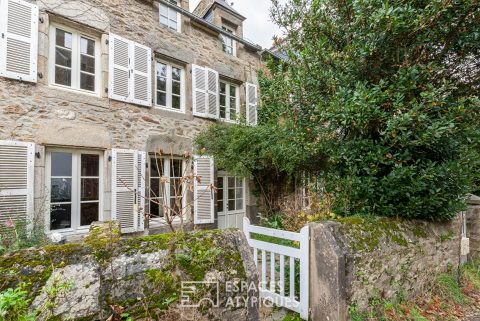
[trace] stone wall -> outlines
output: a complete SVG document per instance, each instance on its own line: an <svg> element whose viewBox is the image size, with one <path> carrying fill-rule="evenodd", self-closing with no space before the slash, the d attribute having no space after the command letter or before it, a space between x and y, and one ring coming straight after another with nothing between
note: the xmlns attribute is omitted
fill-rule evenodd
<svg viewBox="0 0 480 321"><path fill-rule="evenodd" d="M415 297L441 273L458 269L460 257L461 214L447 223L438 223L380 218L365 219L356 217L341 219L337 222L315 223L311 224L310 304L313 320L333 320L338 321L347 320L349 307L355 307L360 311L367 309L370 302L381 299L392 300L401 296L407 299Z"/></svg>
<svg viewBox="0 0 480 321"><path fill-rule="evenodd" d="M182 29L180 33L160 26L158 2L130 0L120 3L114 0L90 0L74 1L48 0L36 2L40 9L38 64L38 84L33 84L0 78L0 140L36 142L39 154L35 167L35 212L44 211L46 186L45 167L45 153L49 147L74 148L104 150L103 211L105 220L110 218L111 164L108 160L111 148L119 148L155 152L167 141L171 141L176 154L181 155L185 150L192 152L194 138L215 121L192 116L192 86L191 67L193 63L219 71L220 77L240 86L241 109L245 111L245 82L258 83L257 72L265 67L260 53L249 50L239 43L236 58L223 52L219 34L205 29L194 23L186 16L182 16ZM185 67L185 114L153 107L143 107L108 99L107 89L108 85L109 54L108 37L109 31L152 48L155 58ZM101 88L99 96L61 88L50 84L49 64L54 57L50 57L50 49L49 28L54 22L99 38L101 45ZM181 1L183 9L188 9L189 1ZM155 80L155 68L152 68L152 75Z"/></svg>
<svg viewBox="0 0 480 321"><path fill-rule="evenodd" d="M54 308L43 312L36 320L46 320L48 313L54 320L106 320L112 313L111 306L119 306L135 320L150 316L160 320L258 320L258 293L252 288L226 288L227 282L253 282L256 286L258 277L251 253L243 233L232 231L221 232L217 231L199 232L188 234L166 234L137 238L120 239L114 234L106 233L96 226L84 244L71 244L45 247L12 253L0 259L0 292L10 287L16 287L22 282L28 282L25 286L32 301L32 310L45 305L46 302L54 303ZM203 298L211 298L218 307L212 305L205 300L200 307L188 309L181 306L182 281L209 281L213 285L206 286L199 283L191 296L190 304L196 304ZM46 289L56 285L69 284L67 292L59 294L49 300ZM249 304L231 304L238 298ZM219 285L217 302L217 281Z"/></svg>

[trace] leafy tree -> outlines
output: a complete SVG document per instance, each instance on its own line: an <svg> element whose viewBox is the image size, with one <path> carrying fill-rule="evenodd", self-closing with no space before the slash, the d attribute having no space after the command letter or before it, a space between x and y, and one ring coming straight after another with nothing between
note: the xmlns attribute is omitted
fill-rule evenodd
<svg viewBox="0 0 480 321"><path fill-rule="evenodd" d="M475 0L432 0L426 1L382 0L289 0L284 6L273 0L272 18L286 32L281 48L289 57L287 64L271 64L271 78L262 77L261 124L255 128L214 126L199 137L198 144L221 160L224 168L236 170L240 162L246 163L249 170L268 166L284 172L293 173L301 171L321 173L325 190L335 197L334 210L341 215L376 215L437 220L449 219L464 206L466 195L476 189L480 170L479 119L480 65L480 4ZM220 149L211 138L220 130L224 131Z"/></svg>

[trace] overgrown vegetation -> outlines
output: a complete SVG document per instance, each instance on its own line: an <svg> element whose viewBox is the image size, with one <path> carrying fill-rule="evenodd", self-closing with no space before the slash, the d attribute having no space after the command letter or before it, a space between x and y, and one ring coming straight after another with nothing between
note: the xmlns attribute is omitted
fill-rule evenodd
<svg viewBox="0 0 480 321"><path fill-rule="evenodd" d="M460 271L460 279L456 273L445 273L438 275L435 282L419 297L415 300L409 301L404 300L400 295L397 300L391 301L385 301L380 298L372 301L367 311L359 311L355 305L351 305L349 310L352 321L368 321L372 320L379 321L402 321L406 320L417 321L446 321L463 320L466 316L473 315L478 315L480 312L480 267L478 262L472 262L463 266Z"/></svg>
<svg viewBox="0 0 480 321"><path fill-rule="evenodd" d="M17 250L31 247L44 245L48 243L48 240L44 232L44 226L34 220L29 227L27 222L23 220L18 220L8 219L0 228L0 255Z"/></svg>
<svg viewBox="0 0 480 321"><path fill-rule="evenodd" d="M331 210L338 215L373 215L446 220L464 207L467 194L478 189L480 162L479 132L480 46L480 6L478 1L435 1L289 0L284 6L273 0L272 18L286 33L277 46L288 55L288 63L271 63L271 76L260 75L261 89L260 125L256 127L214 125L197 139L199 149L214 156L218 166L234 173L254 176L267 209L271 204L271 199L280 194L276 187L301 173L319 178L324 191L333 197Z"/></svg>

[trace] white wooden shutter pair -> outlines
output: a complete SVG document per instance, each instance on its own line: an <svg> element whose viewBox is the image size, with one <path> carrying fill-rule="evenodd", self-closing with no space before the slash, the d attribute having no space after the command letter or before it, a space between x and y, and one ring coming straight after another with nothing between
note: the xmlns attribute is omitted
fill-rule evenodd
<svg viewBox="0 0 480 321"><path fill-rule="evenodd" d="M152 77L151 70L152 52L150 48L110 33L109 38L109 98L116 100L132 103L145 106L152 106Z"/></svg>
<svg viewBox="0 0 480 321"><path fill-rule="evenodd" d="M0 0L0 76L31 82L37 82L37 63L38 41L38 17L39 13L38 6L22 0Z"/></svg>
<svg viewBox="0 0 480 321"><path fill-rule="evenodd" d="M144 230L145 197L145 183L146 153L140 151L120 149L112 149L112 219L118 221L120 225L122 233L132 233Z"/></svg>
<svg viewBox="0 0 480 321"><path fill-rule="evenodd" d="M35 149L35 144L9 141L0 141L0 228L6 227L5 222L10 220L17 221L26 221L32 224L34 216L34 171Z"/></svg>
<svg viewBox="0 0 480 321"><path fill-rule="evenodd" d="M258 93L257 86L253 84L247 82L246 87L246 120L247 124L252 125L257 125L258 121L258 115L257 111L258 101Z"/></svg>
<svg viewBox="0 0 480 321"><path fill-rule="evenodd" d="M214 70L196 65L192 65L192 84L193 100L192 98L193 106L193 115L203 117L217 119L219 118L219 74Z"/></svg>
<svg viewBox="0 0 480 321"><path fill-rule="evenodd" d="M207 224L214 223L215 204L214 191L213 187L214 185L214 161L212 157L204 156L194 156L194 174L200 177L200 183L195 179L194 186L194 224Z"/></svg>

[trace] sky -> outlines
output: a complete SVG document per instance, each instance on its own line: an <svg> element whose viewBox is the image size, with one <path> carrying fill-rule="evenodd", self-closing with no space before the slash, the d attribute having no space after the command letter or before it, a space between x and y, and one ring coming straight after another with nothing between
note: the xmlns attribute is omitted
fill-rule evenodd
<svg viewBox="0 0 480 321"><path fill-rule="evenodd" d="M273 42L272 38L275 35L280 35L280 32L277 26L271 21L269 7L270 9L271 4L270 0L227 0L228 3L234 3L233 8L248 19L244 23L244 38L265 48L270 48ZM196 7L200 0L190 0L190 12Z"/></svg>

